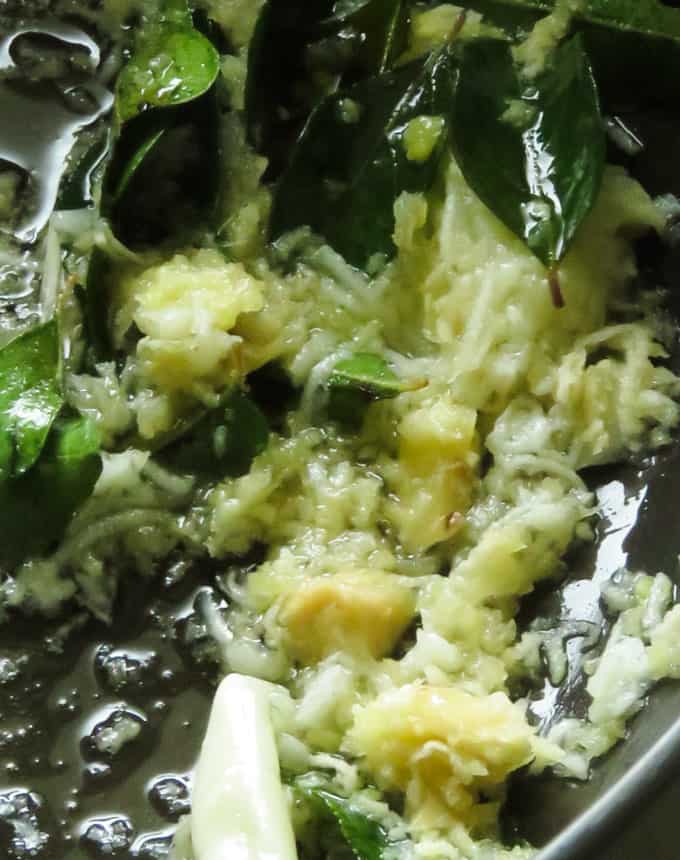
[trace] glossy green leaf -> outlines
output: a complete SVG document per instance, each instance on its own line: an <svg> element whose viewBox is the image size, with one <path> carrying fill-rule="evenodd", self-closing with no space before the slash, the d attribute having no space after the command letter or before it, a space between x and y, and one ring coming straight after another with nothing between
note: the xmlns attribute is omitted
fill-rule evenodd
<svg viewBox="0 0 680 860"><path fill-rule="evenodd" d="M380 356L369 353L357 353L350 358L340 361L334 368L328 380L328 386L332 389L343 389L348 388L362 392L373 400L387 399L395 397L406 390L410 390L413 386L400 380L385 360Z"/></svg>
<svg viewBox="0 0 680 860"><path fill-rule="evenodd" d="M443 48L429 56L369 79L327 98L313 112L275 192L270 223L271 238L275 239L293 228L307 226L322 236L353 265L363 268L372 255L392 256L395 250L393 241L395 200L403 192L427 191L437 176L445 134L434 135L432 148L423 156L408 158L406 140L410 120L422 118L441 118L449 112L455 91L457 66L451 49Z"/></svg>
<svg viewBox="0 0 680 860"><path fill-rule="evenodd" d="M39 556L51 550L62 536L74 513L90 496L102 469L101 458L99 452L100 436L93 422L82 417L55 421L40 457L29 471L17 477L0 479L0 528L4 538L0 545L0 563L8 570L27 558Z"/></svg>
<svg viewBox="0 0 680 860"><path fill-rule="evenodd" d="M408 33L408 12L405 0L337 0L324 0L311 4L302 0L269 0L261 12L250 47L246 92L246 112L249 136L256 149L270 159L269 176L278 176L285 165L294 142L314 106L327 95L338 88L389 68L406 46Z"/></svg>
<svg viewBox="0 0 680 860"><path fill-rule="evenodd" d="M145 247L188 232L187 226L201 224L213 210L219 186L215 179L220 157L218 106L216 87L220 66L219 54L212 42L195 27L186 0L164 0L155 6L146 7L132 55L118 76L115 95L116 139L103 183L101 208L119 239L134 248Z"/></svg>
<svg viewBox="0 0 680 860"><path fill-rule="evenodd" d="M389 70L408 45L409 3L404 0L337 0L333 7L333 14L322 23L322 29L326 32L340 30L341 38L346 39L354 35L356 47L352 57L352 62L345 67L343 74L345 82L353 77L360 77Z"/></svg>
<svg viewBox="0 0 680 860"><path fill-rule="evenodd" d="M190 103L174 108L152 111L139 116L123 127L103 184L102 211L109 219L116 237L129 247L135 249L153 246L168 239L182 241L194 231L204 228L214 213L219 190L220 139L218 95L214 86L210 91Z"/></svg>
<svg viewBox="0 0 680 860"><path fill-rule="evenodd" d="M596 84L579 35L559 45L549 66L537 79L527 80L514 63L509 43L485 38L467 43L462 52L460 79L451 115L451 139L455 155L469 185L495 214L524 241L546 266L552 267L561 260L581 223L592 207L600 187L605 159L605 140Z"/></svg>
<svg viewBox="0 0 680 860"><path fill-rule="evenodd" d="M23 333L0 350L0 478L21 475L34 464L43 448L51 426L62 406L63 400L59 376L60 356L60 345L57 324L54 320Z"/></svg>
<svg viewBox="0 0 680 860"><path fill-rule="evenodd" d="M141 142L130 158L125 164L120 176L115 186L111 191L112 200L114 204L121 199L129 187L132 180L142 166L145 160L149 154L167 132L167 128L163 127L158 129L156 128L151 129L148 135Z"/></svg>
<svg viewBox="0 0 680 860"><path fill-rule="evenodd" d="M322 788L302 788L301 793L337 823L340 833L357 860L385 860L386 852L389 845L386 832L380 824L355 808L350 799L339 796Z"/></svg>
<svg viewBox="0 0 680 860"><path fill-rule="evenodd" d="M671 3L666 4L657 0L588 0L577 7L574 14L577 20L587 21L618 30L633 31L643 34L680 39L680 14ZM467 5L493 15L494 11L504 8L542 14L552 11L555 6L555 0L472 0Z"/></svg>
<svg viewBox="0 0 680 860"><path fill-rule="evenodd" d="M225 476L236 477L247 472L253 460L266 446L269 435L269 427L263 414L250 398L241 390L233 390L226 395L219 407L201 416L194 422L181 428L181 435L158 452L157 457L164 465L177 471L195 474L207 480L217 480Z"/></svg>
<svg viewBox="0 0 680 860"><path fill-rule="evenodd" d="M105 134L101 134L95 142L85 150L77 160L71 164L61 183L55 210L68 210L81 209L94 205L95 199L95 186L109 154L111 141L108 128Z"/></svg>
<svg viewBox="0 0 680 860"><path fill-rule="evenodd" d="M382 357L371 353L357 353L350 358L340 361L334 368L328 379L328 402L327 409L329 417L351 429L359 429L368 407L372 402L396 397L402 393L422 387L423 381L401 380Z"/></svg>
<svg viewBox="0 0 680 860"><path fill-rule="evenodd" d="M80 304L83 321L83 339L86 345L85 365L92 373L97 362L109 361L113 358L114 352L108 318L110 303L110 286L109 281L112 263L108 255L101 248L95 247L90 256L85 286L77 285L76 294Z"/></svg>
<svg viewBox="0 0 680 860"><path fill-rule="evenodd" d="M120 124L126 123L146 109L172 107L195 100L207 92L214 84L220 69L219 54L211 42L191 26L183 26L171 23L163 25L145 41L141 43L120 73L117 81L115 106L117 119Z"/></svg>
<svg viewBox="0 0 680 860"><path fill-rule="evenodd" d="M332 7L330 0L324 0L311 6L303 0L288 3L283 0L267 0L260 13L249 48L245 96L246 119L249 138L255 149L270 158L270 172L277 176L285 164L287 155L312 107L325 93L328 82L311 80L306 62L306 47L315 37L315 28Z"/></svg>
<svg viewBox="0 0 680 860"><path fill-rule="evenodd" d="M680 10L672 3L665 3L660 0L586 0L574 14L574 28L582 33L601 93L606 102L616 106L638 103L647 107L650 98L674 108L677 100L677 80L680 73ZM467 6L482 13L486 19L521 37L541 17L554 8L554 0L468 0Z"/></svg>

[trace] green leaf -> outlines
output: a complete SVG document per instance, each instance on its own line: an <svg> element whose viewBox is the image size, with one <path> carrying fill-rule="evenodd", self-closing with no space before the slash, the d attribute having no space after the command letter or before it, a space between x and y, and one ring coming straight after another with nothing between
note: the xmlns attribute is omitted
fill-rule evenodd
<svg viewBox="0 0 680 860"><path fill-rule="evenodd" d="M94 205L95 197L94 186L98 177L109 154L111 142L108 128L105 134L101 134L95 142L85 150L79 158L71 166L61 181L55 210L68 210L81 209Z"/></svg>
<svg viewBox="0 0 680 860"><path fill-rule="evenodd" d="M341 29L343 39L353 32L356 46L352 61L352 67L346 67L344 71L344 79L388 71L408 45L409 5L405 0L337 0L333 7L333 15L322 24L324 31Z"/></svg>
<svg viewBox="0 0 680 860"><path fill-rule="evenodd" d="M35 463L44 445L51 426L62 406L63 400L59 376L60 358L60 344L57 324L54 320L38 326L20 335L0 350L0 478L21 475Z"/></svg>
<svg viewBox="0 0 680 860"><path fill-rule="evenodd" d="M467 181L480 198L512 231L519 235L546 266L552 267L561 260L581 223L590 210L600 188L605 159L605 141L596 85L579 35L557 47L549 67L535 79L525 80L513 61L510 45L504 41L481 39L467 43L463 48L459 83L451 115L451 139L455 155Z"/></svg>
<svg viewBox="0 0 680 860"><path fill-rule="evenodd" d="M322 788L300 788L301 793L314 803L317 807L332 817L338 825L341 834L357 860L384 860L386 850L389 844L386 832L379 823L364 814L353 806L351 800L332 793Z"/></svg>
<svg viewBox="0 0 680 860"><path fill-rule="evenodd" d="M332 389L345 389L349 388L363 393L373 400L394 398L405 391L413 389L413 384L402 382L382 357L371 353L356 353L350 358L341 361L336 364L328 380L328 386Z"/></svg>
<svg viewBox="0 0 680 860"><path fill-rule="evenodd" d="M328 379L328 414L330 418L352 429L358 429L371 402L393 398L404 392L418 389L424 385L423 381L403 381L394 372L382 357L369 353L357 353L350 358L340 361L334 368Z"/></svg>
<svg viewBox="0 0 680 860"><path fill-rule="evenodd" d="M396 58L406 47L408 35L408 10L406 0L337 0L321 0L313 4L300 0L269 0L261 11L249 50L245 103L249 137L256 150L268 156L270 163L269 176L278 176L286 163L291 149L310 112L319 101L339 87L390 68Z"/></svg>
<svg viewBox="0 0 680 860"><path fill-rule="evenodd" d="M574 26L583 35L601 93L610 103L628 105L637 101L648 109L651 93L655 102L669 103L674 109L677 99L677 79L680 74L680 10L659 0L586 0L574 15ZM525 33L538 19L554 8L555 0L468 0L466 7L482 12L487 20L518 36Z"/></svg>
<svg viewBox="0 0 680 860"><path fill-rule="evenodd" d="M83 320L83 339L86 345L85 365L91 373L97 363L112 360L114 351L109 325L110 275L112 267L112 261L105 251L95 246L90 256L85 287L78 285L76 289L76 296L80 304Z"/></svg>
<svg viewBox="0 0 680 860"><path fill-rule="evenodd" d="M587 21L611 28L670 38L680 38L680 14L671 4L667 5L657 0L586 0L574 13L577 20ZM505 8L522 10L542 14L552 11L555 6L555 0L471 0L466 5L472 8L479 9L493 16L494 11Z"/></svg>
<svg viewBox="0 0 680 860"><path fill-rule="evenodd" d="M172 107L195 100L207 92L214 84L220 69L219 54L211 42L189 24L165 23L137 48L119 75L116 86L115 108L117 121L121 124L128 122L142 112L151 108L163 108Z"/></svg>
<svg viewBox="0 0 680 860"><path fill-rule="evenodd" d="M134 248L155 244L188 232L188 224L195 229L214 208L219 186L215 180L220 154L218 106L216 83L220 68L219 54L213 43L195 28L186 0L166 0L151 10L143 20L132 55L118 76L115 94L116 140L103 183L101 208L119 239Z"/></svg>
<svg viewBox="0 0 680 860"><path fill-rule="evenodd" d="M163 127L159 128L152 128L142 140L124 166L120 176L117 180L115 187L111 191L111 198L114 205L119 202L128 189L133 178L141 168L147 157L153 149L167 132L167 128Z"/></svg>
<svg viewBox="0 0 680 860"><path fill-rule="evenodd" d="M179 107L152 111L136 117L123 127L103 183L102 213L110 219L114 234L125 244L134 249L155 245L168 239L183 240L193 231L203 228L213 212L220 187L219 177L220 148L219 111L217 86L197 99Z"/></svg>
<svg viewBox="0 0 680 860"><path fill-rule="evenodd" d="M434 136L431 150L415 158L406 156L410 120L440 118L448 113L455 91L457 68L451 49L445 47L429 56L359 83L345 91L328 97L313 112L275 192L270 223L271 238L275 239L293 228L308 226L323 237L354 266L364 267L371 256L378 254L393 256L394 202L401 192L427 191L437 176L445 134Z"/></svg>
<svg viewBox="0 0 680 860"><path fill-rule="evenodd" d="M156 456L166 466L177 471L194 474L205 479L216 480L227 476L237 477L247 472L255 456L263 451L268 441L269 431L267 422L261 411L245 393L237 389L229 392L217 408L198 417L196 421L181 428L181 436L170 441Z"/></svg>
<svg viewBox="0 0 680 860"><path fill-rule="evenodd" d="M29 471L17 477L0 479L0 528L4 538L0 545L0 563L7 569L13 568L25 559L38 556L50 550L62 536L74 513L91 494L102 468L99 452L100 438L94 423L90 419L72 418L55 422L39 459Z"/></svg>

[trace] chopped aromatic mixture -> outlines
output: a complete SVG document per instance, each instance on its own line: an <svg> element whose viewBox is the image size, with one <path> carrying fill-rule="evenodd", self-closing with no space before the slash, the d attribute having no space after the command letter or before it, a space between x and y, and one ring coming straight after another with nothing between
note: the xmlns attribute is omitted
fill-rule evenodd
<svg viewBox="0 0 680 860"><path fill-rule="evenodd" d="M162 788L182 815L171 851L176 860L496 860L534 856L527 843L504 844L499 823L509 778L519 770L587 779L591 762L620 740L657 680L680 677L680 611L669 575L622 570L602 585L602 600L612 624L608 639L586 622L517 627L521 599L541 581L559 582L568 571L567 552L593 540L599 507L583 470L625 461L668 444L680 418L680 381L669 368L663 296L638 284L635 240L655 234L670 242L678 204L670 196L655 202L612 154L627 129L609 116L603 61L588 37L594 20L615 40L628 28L644 43L680 34L674 10L646 3L618 17L605 2L474 1L469 8L394 0L130 0L107 0L95 13L56 3L55 23L78 11L98 37L77 39L69 22L31 48L31 25L18 24L0 45L0 97L20 75L35 87L51 62L46 103L77 99L80 122L61 120L63 150L49 155L61 181L36 196L36 157L22 169L0 151L1 280L0 315L0 617L7 626L24 614L79 618L83 611L114 627L125 576L179 580L190 566L210 559L224 601L203 601L201 630L222 675L188 797L183 782ZM537 726L526 697L547 676L558 686L567 669L566 642L584 639L588 713ZM143 719L120 708L92 729L91 748L110 758L144 743ZM104 655L107 676L119 691L146 670L142 663ZM96 838L130 841L121 823ZM0 684L20 669L0 657ZM57 40L73 41L68 60L56 53Z"/></svg>

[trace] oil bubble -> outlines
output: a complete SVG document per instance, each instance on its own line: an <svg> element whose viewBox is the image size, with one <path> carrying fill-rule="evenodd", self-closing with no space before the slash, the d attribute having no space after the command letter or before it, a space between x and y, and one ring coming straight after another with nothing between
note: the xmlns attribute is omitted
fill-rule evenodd
<svg viewBox="0 0 680 860"><path fill-rule="evenodd" d="M19 789L0 794L0 821L11 834L9 847L12 852L11 856L18 858L39 857L49 840L48 834L43 831L41 823L42 798L37 793Z"/></svg>
<svg viewBox="0 0 680 860"><path fill-rule="evenodd" d="M190 790L186 777L171 775L164 775L153 781L149 793L149 799L161 816L171 821L177 821L181 816L190 813Z"/></svg>
<svg viewBox="0 0 680 860"><path fill-rule="evenodd" d="M85 825L85 829L81 837L81 842L91 856L98 857L118 857L126 855L131 844L133 834L133 830L129 820L122 816L112 816L94 819Z"/></svg>

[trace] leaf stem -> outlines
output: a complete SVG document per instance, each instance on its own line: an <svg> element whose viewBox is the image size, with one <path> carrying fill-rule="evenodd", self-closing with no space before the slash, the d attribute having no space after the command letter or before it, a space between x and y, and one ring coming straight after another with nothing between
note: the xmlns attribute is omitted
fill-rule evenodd
<svg viewBox="0 0 680 860"><path fill-rule="evenodd" d="M560 283L559 272L558 270L553 268L548 271L548 282L552 300L554 307L560 309L565 306L565 302Z"/></svg>
<svg viewBox="0 0 680 860"><path fill-rule="evenodd" d="M465 9L461 11L456 20L449 36L449 43L453 42L460 34L466 22L467 18L467 10Z"/></svg>

